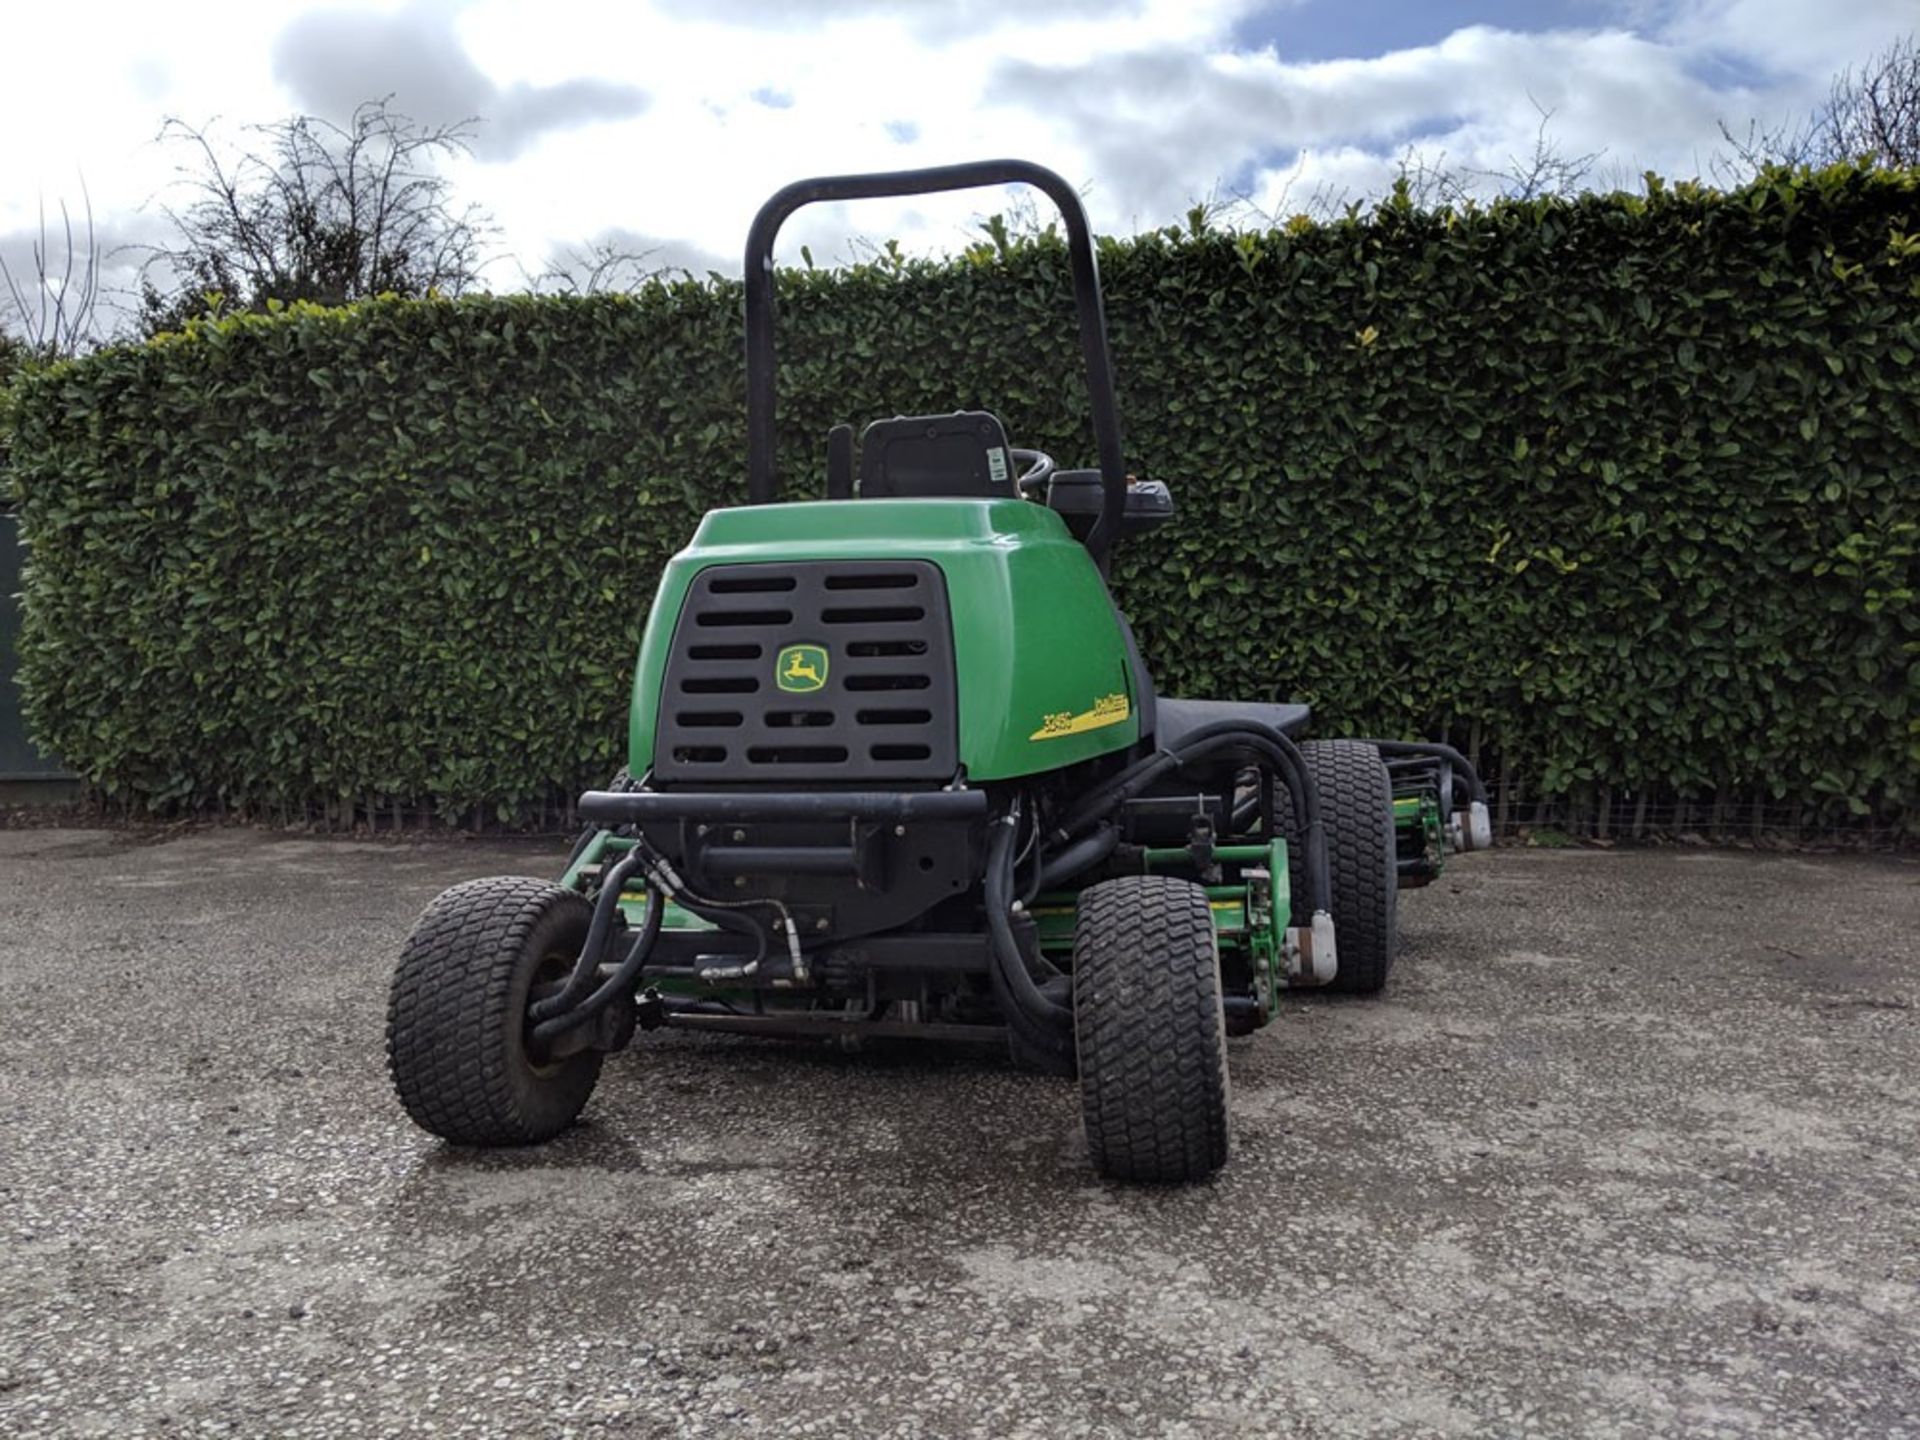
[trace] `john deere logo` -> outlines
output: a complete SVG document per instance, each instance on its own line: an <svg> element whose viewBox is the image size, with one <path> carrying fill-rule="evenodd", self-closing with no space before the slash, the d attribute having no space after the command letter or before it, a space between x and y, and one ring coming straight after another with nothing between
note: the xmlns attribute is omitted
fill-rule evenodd
<svg viewBox="0 0 1920 1440"><path fill-rule="evenodd" d="M782 691L794 693L808 693L820 690L826 685L829 665L828 651L821 646L806 644L786 646L779 652L776 671L777 686Z"/></svg>

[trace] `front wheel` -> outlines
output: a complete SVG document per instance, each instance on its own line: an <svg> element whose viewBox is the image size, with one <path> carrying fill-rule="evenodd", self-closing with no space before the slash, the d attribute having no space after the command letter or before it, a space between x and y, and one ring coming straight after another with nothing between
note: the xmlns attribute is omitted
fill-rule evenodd
<svg viewBox="0 0 1920 1440"><path fill-rule="evenodd" d="M390 1073L401 1104L419 1127L456 1144L488 1146L531 1144L552 1138L575 1121L597 1082L603 1055L592 1049L545 1061L529 1050L526 1017L531 992L564 981L585 943L593 909L581 895L555 885L526 877L498 877L457 884L432 901L405 944L391 983L387 1030Z"/></svg>
<svg viewBox="0 0 1920 1440"><path fill-rule="evenodd" d="M1189 1182L1204 1179L1225 1164L1229 1150L1227 1054L1217 940L1206 892L1197 885L1170 877L1130 876L1090 886L1079 897L1074 950L1074 1021L1086 1135L1094 1167L1115 1180Z"/></svg>

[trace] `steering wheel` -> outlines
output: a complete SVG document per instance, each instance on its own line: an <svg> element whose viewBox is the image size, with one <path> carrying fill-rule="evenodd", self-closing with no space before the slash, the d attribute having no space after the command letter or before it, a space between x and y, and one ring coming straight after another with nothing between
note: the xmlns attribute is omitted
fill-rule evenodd
<svg viewBox="0 0 1920 1440"><path fill-rule="evenodd" d="M1026 466L1016 478L1016 486L1023 494L1044 485L1056 471L1057 466L1052 457L1038 450L1013 447L1009 447L1011 456L1017 465Z"/></svg>

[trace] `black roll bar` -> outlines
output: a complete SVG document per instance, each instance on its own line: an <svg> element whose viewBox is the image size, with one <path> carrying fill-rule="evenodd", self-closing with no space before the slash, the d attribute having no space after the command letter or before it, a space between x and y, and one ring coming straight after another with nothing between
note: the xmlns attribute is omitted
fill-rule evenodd
<svg viewBox="0 0 1920 1440"><path fill-rule="evenodd" d="M1100 284L1090 228L1080 197L1057 173L1030 162L1000 159L940 167L801 180L781 188L760 208L749 231L745 254L745 288L748 433L748 488L751 504L771 503L777 499L775 298L773 246L781 226L790 215L807 204L941 192L1018 183L1032 185L1053 200L1065 221L1073 286L1103 488L1103 510L1086 543L1096 559L1103 559L1117 538L1125 503L1126 485L1120 425Z"/></svg>

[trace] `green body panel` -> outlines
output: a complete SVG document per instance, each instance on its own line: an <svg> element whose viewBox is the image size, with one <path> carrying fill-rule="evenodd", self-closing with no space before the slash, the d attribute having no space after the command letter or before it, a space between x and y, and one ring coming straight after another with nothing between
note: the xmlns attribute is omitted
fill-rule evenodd
<svg viewBox="0 0 1920 1440"><path fill-rule="evenodd" d="M1138 741L1139 725L1124 637L1101 577L1084 547L1073 539L1058 516L1039 504L1017 500L912 499L808 502L717 510L707 513L688 547L668 562L649 615L635 672L630 724L629 769L638 776L652 764L659 695L677 620L694 576L711 565L836 560L925 560L944 572L953 624L959 701L959 754L970 779L981 782L1044 772L1126 748Z"/></svg>

